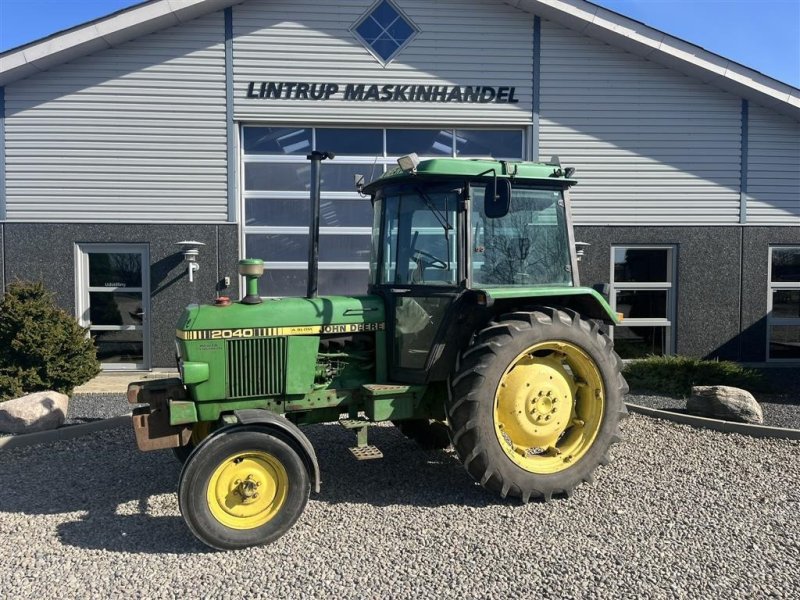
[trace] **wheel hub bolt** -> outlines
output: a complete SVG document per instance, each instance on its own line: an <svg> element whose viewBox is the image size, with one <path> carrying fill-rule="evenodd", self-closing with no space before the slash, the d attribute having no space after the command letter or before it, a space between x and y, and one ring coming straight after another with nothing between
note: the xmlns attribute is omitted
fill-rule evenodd
<svg viewBox="0 0 800 600"><path fill-rule="evenodd" d="M249 475L245 481L237 480L238 482L237 492L244 500L257 497L257 493L256 490L259 484L259 482L254 481L252 475Z"/></svg>

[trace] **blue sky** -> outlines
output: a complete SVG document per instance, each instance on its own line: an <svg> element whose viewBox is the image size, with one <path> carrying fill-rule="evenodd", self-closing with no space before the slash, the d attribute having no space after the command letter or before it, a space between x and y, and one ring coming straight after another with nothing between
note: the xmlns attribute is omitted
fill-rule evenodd
<svg viewBox="0 0 800 600"><path fill-rule="evenodd" d="M770 76L800 88L800 0L596 0L596 3L762 72ZM128 0L0 0L0 52L115 11L139 2Z"/></svg>

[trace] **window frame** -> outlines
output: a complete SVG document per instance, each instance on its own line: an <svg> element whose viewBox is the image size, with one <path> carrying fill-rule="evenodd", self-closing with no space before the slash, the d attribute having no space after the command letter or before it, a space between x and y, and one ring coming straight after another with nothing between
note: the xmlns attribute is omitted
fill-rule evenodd
<svg viewBox="0 0 800 600"><path fill-rule="evenodd" d="M765 343L765 354L766 362L770 363L787 364L793 364L800 363L800 358L772 358L770 352L772 328L774 325L781 326L796 326L800 327L800 317L773 317L773 302L774 292L779 291L800 291L800 281L792 282L772 282L772 276L773 254L775 249L796 249L800 252L800 245L792 244L770 244L768 250L767 277L768 275L767 310Z"/></svg>
<svg viewBox="0 0 800 600"><path fill-rule="evenodd" d="M664 356L674 355L675 350L677 303L677 259L678 249L676 244L611 244L610 252L609 303L613 311L617 313L617 291L665 291L667 296L666 301L666 318L625 318L620 326L659 327L666 328ZM615 282L615 251L628 249L639 250L667 250L667 274L670 281L662 282ZM609 335L613 341L616 327L609 327Z"/></svg>
<svg viewBox="0 0 800 600"><path fill-rule="evenodd" d="M86 337L91 338L92 331L105 332L142 331L142 362L101 362L101 369L105 372L143 370L149 370L152 365L152 355L151 340L152 328L151 297L152 291L150 277L150 243L75 243L73 252L75 263L75 315L80 325L86 328ZM141 256L141 278L139 286L92 286L90 279L90 254L115 254L117 253L128 254L137 254ZM109 325L105 324L92 324L90 317L91 297L92 292L111 293L134 293L141 294L142 323L140 325L130 324Z"/></svg>

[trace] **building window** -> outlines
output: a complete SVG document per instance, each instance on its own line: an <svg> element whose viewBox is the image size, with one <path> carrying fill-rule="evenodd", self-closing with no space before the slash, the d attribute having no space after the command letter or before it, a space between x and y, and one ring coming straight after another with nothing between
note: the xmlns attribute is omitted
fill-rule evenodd
<svg viewBox="0 0 800 600"><path fill-rule="evenodd" d="M393 3L387 0L380 0L353 26L352 32L365 46L369 51L385 65L393 59L417 34L419 30Z"/></svg>
<svg viewBox="0 0 800 600"><path fill-rule="evenodd" d="M243 126L242 131L243 183L243 252L246 257L266 260L266 272L260 280L260 293L265 296L291 296L305 294L307 278L308 229L310 217L310 164L305 156L313 149L335 152L336 160L323 162L321 191L319 289L321 294L342 294L365 293L367 288L371 234L373 217L369 200L356 194L353 175L362 174L368 182L396 165L396 158L414 151L423 158L446 157L490 157L520 160L524 157L524 138L522 129L415 129L287 127Z"/></svg>
<svg viewBox="0 0 800 600"><path fill-rule="evenodd" d="M768 360L800 360L800 246L793 247L771 247L769 259L768 334Z"/></svg>
<svg viewBox="0 0 800 600"><path fill-rule="evenodd" d="M80 244L76 248L76 261L77 315L81 326L88 328L88 333L97 347L97 356L105 370L138 370L150 368L149 333L150 288L149 249L148 244Z"/></svg>
<svg viewBox="0 0 800 600"><path fill-rule="evenodd" d="M614 327L613 336L617 353L623 358L639 358L649 355L664 355L673 353L673 331L675 308L674 282L675 278L675 248L671 246L626 246L612 248L612 263L610 299L612 308L624 315L623 325Z"/></svg>

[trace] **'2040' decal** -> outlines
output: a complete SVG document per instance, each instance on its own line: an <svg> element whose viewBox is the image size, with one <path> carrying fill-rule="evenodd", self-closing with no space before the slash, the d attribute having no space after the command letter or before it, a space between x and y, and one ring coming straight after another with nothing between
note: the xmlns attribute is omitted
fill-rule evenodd
<svg viewBox="0 0 800 600"><path fill-rule="evenodd" d="M337 324L279 327L263 327L228 329L188 330L190 331L177 330L176 335L178 339L189 341L196 340L214 340L241 339L259 337L289 336L296 335L311 335L384 331L386 323Z"/></svg>

